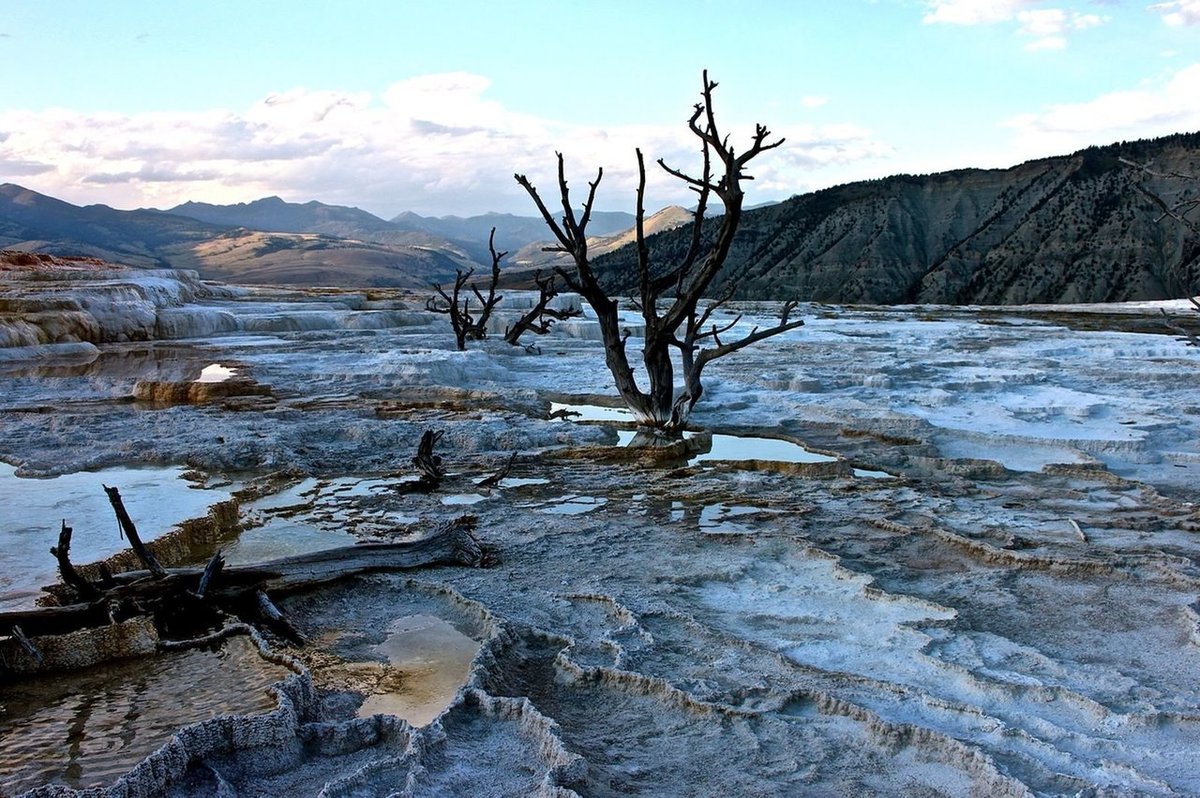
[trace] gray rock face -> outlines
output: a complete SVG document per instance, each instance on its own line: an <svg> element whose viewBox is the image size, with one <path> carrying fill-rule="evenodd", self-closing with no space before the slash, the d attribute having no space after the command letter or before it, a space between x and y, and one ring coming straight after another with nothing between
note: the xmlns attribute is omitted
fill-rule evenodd
<svg viewBox="0 0 1200 798"><path fill-rule="evenodd" d="M1033 161L1005 170L964 170L924 176L902 176L835 187L746 213L726 267L726 279L740 279L739 297L758 299L782 298L843 303L902 304L906 303L989 304L1064 303L1174 298L1200 292L1200 242L1172 220L1160 220L1161 213L1138 188L1138 183L1170 201L1200 190L1196 181L1149 178L1118 160L1123 157L1139 163L1152 161L1157 171L1200 175L1200 133L1084 150L1069 156ZM652 257L667 263L686 250L690 226L652 238ZM623 289L629 289L634 253L622 250L601 263Z"/></svg>

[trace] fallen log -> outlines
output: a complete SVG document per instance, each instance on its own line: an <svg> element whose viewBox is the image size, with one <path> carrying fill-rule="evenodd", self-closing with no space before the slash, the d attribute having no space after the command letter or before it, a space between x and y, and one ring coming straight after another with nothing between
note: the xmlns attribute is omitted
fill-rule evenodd
<svg viewBox="0 0 1200 798"><path fill-rule="evenodd" d="M258 564L255 568L276 573L264 586L274 595L284 595L305 590L355 575L380 571L401 570L440 565L479 567L483 566L483 551L473 533L475 516L460 516L423 539L405 543L369 543L290 557Z"/></svg>
<svg viewBox="0 0 1200 798"><path fill-rule="evenodd" d="M6 612L0 614L0 629L17 626L27 629L33 637L62 634L83 628L107 625L110 619L106 601L93 602Z"/></svg>
<svg viewBox="0 0 1200 798"><path fill-rule="evenodd" d="M226 566L220 575L221 587L212 589L215 594L241 593L253 586L261 585L272 594L286 594L314 587L349 576L379 571L398 570L444 565L481 567L484 553L473 533L475 516L466 515L453 520L421 540L396 543L367 543L329 549L242 566ZM145 583L152 574L142 569L113 576L117 586ZM198 566L167 569L167 575L187 581L200 579L203 572ZM0 625L5 616L0 613Z"/></svg>
<svg viewBox="0 0 1200 798"><path fill-rule="evenodd" d="M447 565L481 567L484 554L473 533L474 516L462 516L422 539L413 542L364 544L321 551L245 566L227 566L210 575L202 599L212 609L235 615L260 606L255 594L288 595L361 574ZM31 638L111 625L111 607L124 607L123 618L139 611L154 614L157 610L178 617L177 608L194 605L205 573L216 568L210 560L209 566L163 569L161 578L147 570L114 575L113 584L99 599L61 606L0 613L0 630L20 626Z"/></svg>

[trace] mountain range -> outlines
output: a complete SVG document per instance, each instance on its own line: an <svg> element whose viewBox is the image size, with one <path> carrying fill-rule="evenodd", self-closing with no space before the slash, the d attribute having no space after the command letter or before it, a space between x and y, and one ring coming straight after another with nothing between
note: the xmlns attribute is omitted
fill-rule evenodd
<svg viewBox="0 0 1200 798"><path fill-rule="evenodd" d="M904 175L837 186L745 212L724 273L740 298L783 298L846 303L1006 304L1159 299L1200 293L1200 241L1183 226L1162 216L1142 188L1171 201L1200 195L1200 180L1150 176L1125 162L1152 163L1156 172L1200 176L1200 132L1089 148L1069 155L1030 161L1008 169L968 169L921 176ZM501 214L432 218L406 212L388 221L359 209L313 202L292 204L275 196L231 206L189 202L167 210L115 210L104 205L76 206L12 184L0 185L0 248L89 256L138 266L192 268L204 277L232 282L421 288L452 278L458 269L489 268L488 233L495 226L497 249L510 251L505 274L561 265L561 256L541 251L548 234L542 219ZM632 214L595 213L588 242L598 269L615 292L632 287ZM690 238L691 213L670 207L646 219L652 261L666 267L685 250Z"/></svg>
<svg viewBox="0 0 1200 798"><path fill-rule="evenodd" d="M189 202L167 210L145 209L122 211L102 205L76 206L13 184L0 184L0 248L92 257L142 267L169 267L195 269L205 278L253 284L427 287L452 278L459 269L491 267L487 237L495 226L497 248L515 251L543 239L548 232L542 219L501 214L435 218L406 213L389 222L360 209L314 202L289 204L276 196L228 206ZM594 226L602 233L622 231L634 224L631 213L596 213Z"/></svg>

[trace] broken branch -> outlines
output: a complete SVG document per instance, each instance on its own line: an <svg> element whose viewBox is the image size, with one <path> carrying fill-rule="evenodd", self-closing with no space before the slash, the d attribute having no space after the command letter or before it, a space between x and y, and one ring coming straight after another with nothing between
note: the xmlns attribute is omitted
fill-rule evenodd
<svg viewBox="0 0 1200 798"><path fill-rule="evenodd" d="M100 596L99 590L77 572L70 561L69 556L73 528L67 526L64 519L62 523L57 546L51 547L50 552L57 559L60 573L64 583L76 591L83 598L87 600L94 600Z"/></svg>
<svg viewBox="0 0 1200 798"><path fill-rule="evenodd" d="M143 544L137 530L124 505L117 487L102 486L114 510L121 529L128 540L132 549L139 559L156 578L162 578L166 576L166 572L153 555Z"/></svg>

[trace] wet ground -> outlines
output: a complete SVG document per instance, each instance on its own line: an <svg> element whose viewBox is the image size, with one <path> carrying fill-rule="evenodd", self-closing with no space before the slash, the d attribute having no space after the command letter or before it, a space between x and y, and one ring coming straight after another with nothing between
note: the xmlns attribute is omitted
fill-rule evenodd
<svg viewBox="0 0 1200 798"><path fill-rule="evenodd" d="M696 421L713 436L706 449L665 463L622 448L629 434L585 325L541 341L540 356L489 341L458 354L438 318L378 329L308 329L171 342L169 357L115 358L102 346L103 366L17 369L0 411L6 433L0 456L27 474L69 473L93 466L191 466L218 483L272 486L242 503L246 530L228 554L239 563L363 539L408 539L467 512L494 553L495 567L367 576L281 602L311 642L291 651L299 669L266 705L212 706L171 716L113 690L106 713L137 704L137 716L93 731L128 756L97 774L175 795L533 795L958 795L1195 794L1200 791L1200 619L1195 470L1200 465L1197 355L1165 335L1072 329L1046 319L905 311L813 309L807 328L716 365ZM182 356L188 381L215 363L273 388L265 400L159 407L128 400L135 380L175 371ZM439 447L450 475L435 492L413 492L411 458L424 429L444 431ZM45 731L69 750L71 714L47 679L34 704L0 716L0 724L50 712ZM38 779L82 787L71 758L53 757L48 746L24 757L18 790ZM175 724L185 758L152 755L120 743L123 727L144 741ZM205 661L164 657L160 664L177 684L204 683ZM510 474L493 489L479 485L515 453ZM194 722L231 710L243 714L218 726ZM571 422L549 417L562 404L583 413ZM61 678L89 696L85 674Z"/></svg>

